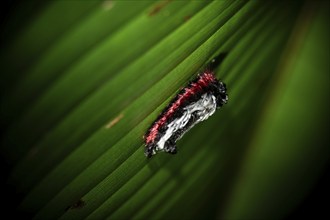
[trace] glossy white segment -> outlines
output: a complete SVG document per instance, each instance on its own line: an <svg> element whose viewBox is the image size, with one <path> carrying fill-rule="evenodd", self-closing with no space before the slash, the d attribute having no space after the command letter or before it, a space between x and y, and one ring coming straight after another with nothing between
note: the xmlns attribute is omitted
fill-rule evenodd
<svg viewBox="0 0 330 220"><path fill-rule="evenodd" d="M214 95L210 94L203 94L199 100L185 107L184 110L183 115L179 118L174 119L167 127L165 134L161 137L159 141L157 142L155 150L153 153L154 154L158 151L164 151L164 147L167 140L177 131L185 127L193 115L193 114L197 116L197 118L194 123L187 128L185 132L186 132L196 124L200 122L205 120L215 112L217 106L216 105L216 98ZM183 134L179 137L179 139L181 138Z"/></svg>

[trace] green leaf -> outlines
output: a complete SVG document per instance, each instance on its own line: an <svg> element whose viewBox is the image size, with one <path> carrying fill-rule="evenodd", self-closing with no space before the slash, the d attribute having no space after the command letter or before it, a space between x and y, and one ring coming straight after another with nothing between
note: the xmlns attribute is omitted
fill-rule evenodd
<svg viewBox="0 0 330 220"><path fill-rule="evenodd" d="M48 2L33 18L29 18L27 26L12 33L22 33L12 39L1 54L4 77L9 83L1 100L3 123L6 129L2 142L1 153L12 166L8 181L22 196L18 210L29 213L37 219L208 219L283 218L302 200L322 172L328 158L327 135L329 128L329 64L329 52L323 48L329 48L329 29L326 22L329 16L329 4L325 2L310 2L216 1L88 1ZM229 103L208 120L196 126L178 142L179 153L175 156L160 153L148 160L144 155L143 136L146 130L181 87L205 68L205 64L221 51L229 54L215 73L228 87ZM55 27L48 32L49 24Z"/></svg>

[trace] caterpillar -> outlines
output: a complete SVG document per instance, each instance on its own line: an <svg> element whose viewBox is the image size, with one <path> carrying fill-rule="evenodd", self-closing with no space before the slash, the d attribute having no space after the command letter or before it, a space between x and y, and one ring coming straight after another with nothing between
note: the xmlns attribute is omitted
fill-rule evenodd
<svg viewBox="0 0 330 220"><path fill-rule="evenodd" d="M149 128L144 136L145 150L145 154L148 158L160 151L163 151L172 154L176 154L177 152L176 141L180 139L188 131L196 124L207 119L218 109L228 102L228 98L226 84L218 80L215 76L212 69L214 69L225 55L226 54L221 54L213 59L204 72L200 74L185 87L181 89L178 93L167 106Z"/></svg>

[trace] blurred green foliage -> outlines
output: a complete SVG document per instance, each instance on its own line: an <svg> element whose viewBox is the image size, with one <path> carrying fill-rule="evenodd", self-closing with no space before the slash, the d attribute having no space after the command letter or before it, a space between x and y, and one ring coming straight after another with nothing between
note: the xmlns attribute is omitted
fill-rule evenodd
<svg viewBox="0 0 330 220"><path fill-rule="evenodd" d="M329 3L324 1L190 1L50 1L44 4L28 2L18 4L3 29L5 39L0 53L2 74L1 122L5 132L2 137L1 154L11 167L8 182L21 196L17 205L19 211L39 219L223 219L279 219L284 217L301 202L322 173L329 158L329 31ZM229 103L208 120L196 126L178 144L178 155L158 154L150 159L145 158L142 137L148 127L179 89L205 68L205 63L221 52L229 53L222 65L215 71L217 76L228 85Z"/></svg>

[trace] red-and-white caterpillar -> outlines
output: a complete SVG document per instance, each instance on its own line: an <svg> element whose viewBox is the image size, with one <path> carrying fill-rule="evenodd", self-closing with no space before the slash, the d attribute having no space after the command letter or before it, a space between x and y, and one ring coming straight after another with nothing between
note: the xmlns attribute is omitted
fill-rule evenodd
<svg viewBox="0 0 330 220"><path fill-rule="evenodd" d="M144 136L145 145L146 147L145 154L148 158L160 151L164 151L173 154L177 153L176 145L176 141L180 139L184 134L196 124L205 120L214 113L217 108L219 108L228 101L228 96L226 93L226 85L216 79L212 71L208 70L203 73L198 75L196 79L192 81L176 95L176 96L163 111L150 127Z"/></svg>

